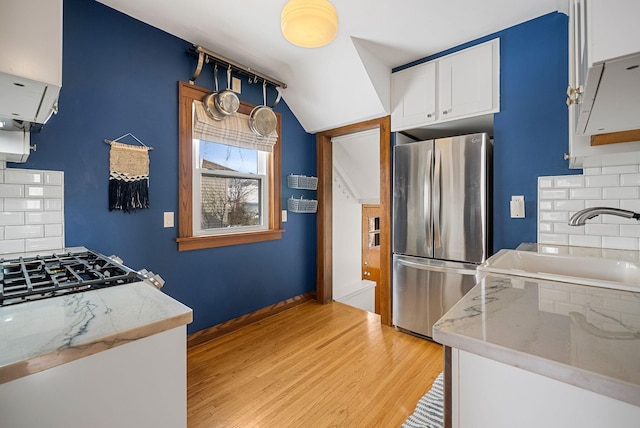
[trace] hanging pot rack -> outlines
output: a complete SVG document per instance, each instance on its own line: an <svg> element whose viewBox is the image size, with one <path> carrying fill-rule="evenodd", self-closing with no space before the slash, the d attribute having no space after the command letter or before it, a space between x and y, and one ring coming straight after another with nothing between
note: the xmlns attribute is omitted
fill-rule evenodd
<svg viewBox="0 0 640 428"><path fill-rule="evenodd" d="M287 89L287 85L282 82L242 64L227 58L199 45L195 45L188 51L198 56L198 61L195 72L189 82L190 84L194 84L195 81L199 76L205 63L214 62L222 66L230 68L238 72L238 73L249 77L249 83L256 83L259 81L265 82L277 88Z"/></svg>

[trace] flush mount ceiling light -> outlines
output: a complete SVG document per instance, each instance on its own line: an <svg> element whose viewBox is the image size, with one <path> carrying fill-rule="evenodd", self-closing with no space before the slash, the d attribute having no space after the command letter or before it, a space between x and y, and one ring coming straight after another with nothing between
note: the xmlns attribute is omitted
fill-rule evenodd
<svg viewBox="0 0 640 428"><path fill-rule="evenodd" d="M281 18L281 29L284 36L289 42L300 47L311 48L320 47L329 43L335 38L338 28L338 16L335 8L328 0L290 0L285 6L282 11Z"/></svg>

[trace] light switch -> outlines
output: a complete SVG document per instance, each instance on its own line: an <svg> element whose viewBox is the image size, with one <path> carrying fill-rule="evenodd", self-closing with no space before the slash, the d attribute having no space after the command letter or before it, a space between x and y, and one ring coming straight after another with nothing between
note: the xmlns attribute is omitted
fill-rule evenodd
<svg viewBox="0 0 640 428"><path fill-rule="evenodd" d="M170 228L174 227L174 212L164 212L164 228Z"/></svg>
<svg viewBox="0 0 640 428"><path fill-rule="evenodd" d="M510 203L510 210L511 218L525 218L525 204L523 195L518 195L516 196L512 196Z"/></svg>
<svg viewBox="0 0 640 428"><path fill-rule="evenodd" d="M282 210L282 222L287 222L287 210Z"/></svg>

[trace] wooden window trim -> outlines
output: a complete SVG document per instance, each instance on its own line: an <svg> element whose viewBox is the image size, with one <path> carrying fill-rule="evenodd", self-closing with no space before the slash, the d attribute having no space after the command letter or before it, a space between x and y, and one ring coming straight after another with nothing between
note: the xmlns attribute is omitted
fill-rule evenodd
<svg viewBox="0 0 640 428"><path fill-rule="evenodd" d="M203 236L193 236L193 213L192 209L193 187L192 101L200 100L212 90L183 82L178 82L179 100L179 196L178 219L178 235L176 239L179 251L184 251L250 243L281 239L283 230L281 226L281 195L282 171L281 162L282 156L281 133L281 115L276 111L278 139L273 150L273 155L268 167L268 178L270 183L269 196L269 220L268 229L264 231L219 235ZM239 113L249 114L255 106L251 104L241 101Z"/></svg>

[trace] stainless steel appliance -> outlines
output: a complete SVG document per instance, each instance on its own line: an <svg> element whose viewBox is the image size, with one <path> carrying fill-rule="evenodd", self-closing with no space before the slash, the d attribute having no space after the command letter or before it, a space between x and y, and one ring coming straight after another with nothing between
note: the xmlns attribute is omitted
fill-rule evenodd
<svg viewBox="0 0 640 428"><path fill-rule="evenodd" d="M160 289L164 283L161 277L145 270L135 271L123 265L121 260L114 256L107 257L99 253L81 247L77 247L72 250L59 253L26 257L19 257L7 260L0 260L0 306L4 306L19 303L48 298L135 282L145 281Z"/></svg>
<svg viewBox="0 0 640 428"><path fill-rule="evenodd" d="M432 325L476 283L476 265L487 259L490 246L490 202L492 145L487 134L468 135L396 145L394 149L393 206L393 323L396 327L427 337L432 337Z"/></svg>

